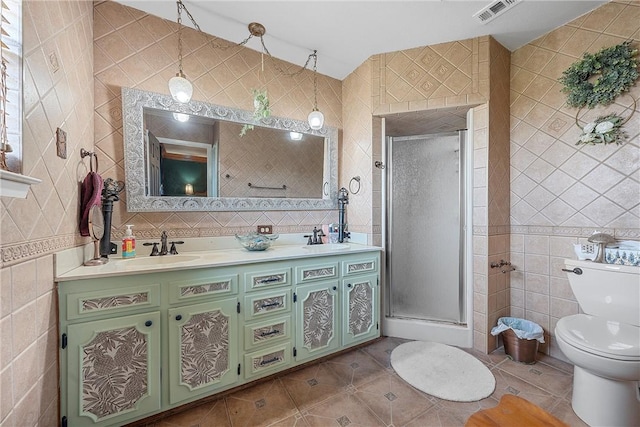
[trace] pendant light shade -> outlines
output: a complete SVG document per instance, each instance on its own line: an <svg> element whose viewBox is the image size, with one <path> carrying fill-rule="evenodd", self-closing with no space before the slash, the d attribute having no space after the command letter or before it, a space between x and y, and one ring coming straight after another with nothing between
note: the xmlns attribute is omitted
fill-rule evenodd
<svg viewBox="0 0 640 427"><path fill-rule="evenodd" d="M174 100L182 103L186 103L190 101L193 93L193 87L191 83L187 80L182 72L179 72L176 76L171 78L169 81L169 89L170 93Z"/></svg>
<svg viewBox="0 0 640 427"><path fill-rule="evenodd" d="M308 116L308 122L311 129L318 130L322 128L324 123L324 117L323 113L316 109L314 109Z"/></svg>
<svg viewBox="0 0 640 427"><path fill-rule="evenodd" d="M317 103L317 50L314 50L312 54L309 57L309 59L313 58L314 61L313 66L313 87L314 103L314 107L312 111L308 116L308 123L311 129L318 130L322 128L324 124L324 117L323 113L318 110Z"/></svg>

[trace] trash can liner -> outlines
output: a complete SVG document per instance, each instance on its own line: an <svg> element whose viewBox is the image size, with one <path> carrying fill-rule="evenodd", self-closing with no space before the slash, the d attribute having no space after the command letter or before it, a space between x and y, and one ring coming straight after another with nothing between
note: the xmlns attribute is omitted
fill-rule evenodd
<svg viewBox="0 0 640 427"><path fill-rule="evenodd" d="M534 322L523 319L511 317L502 317L498 319L498 325L491 329L491 334L495 336L508 329L512 329L518 338L522 339L533 340L533 339L537 340L541 343L544 343L544 333L541 326Z"/></svg>

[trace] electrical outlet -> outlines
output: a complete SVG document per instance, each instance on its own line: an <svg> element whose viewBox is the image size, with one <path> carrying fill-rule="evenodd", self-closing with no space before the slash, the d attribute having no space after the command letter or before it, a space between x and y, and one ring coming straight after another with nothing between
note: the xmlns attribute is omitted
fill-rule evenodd
<svg viewBox="0 0 640 427"><path fill-rule="evenodd" d="M271 225L258 225L257 228L257 233L260 234L273 234L273 226Z"/></svg>

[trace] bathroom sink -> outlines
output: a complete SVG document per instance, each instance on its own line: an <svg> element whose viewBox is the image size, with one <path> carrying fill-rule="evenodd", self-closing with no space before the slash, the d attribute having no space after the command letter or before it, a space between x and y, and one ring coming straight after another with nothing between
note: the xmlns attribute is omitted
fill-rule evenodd
<svg viewBox="0 0 640 427"><path fill-rule="evenodd" d="M126 265L131 266L154 266L152 265L164 266L170 264L187 262L195 260L200 258L200 256L190 255L167 255L163 256L145 257L136 258L128 260L123 259L122 262L126 262Z"/></svg>
<svg viewBox="0 0 640 427"><path fill-rule="evenodd" d="M345 243L334 243L336 244L330 243L332 244L311 245L307 245L303 246L303 249L321 252L326 251L331 251L346 250L350 248L350 245Z"/></svg>

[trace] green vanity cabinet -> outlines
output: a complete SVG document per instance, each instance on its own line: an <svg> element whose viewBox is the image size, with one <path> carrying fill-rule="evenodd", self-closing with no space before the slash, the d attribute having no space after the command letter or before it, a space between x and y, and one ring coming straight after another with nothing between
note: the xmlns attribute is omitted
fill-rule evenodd
<svg viewBox="0 0 640 427"><path fill-rule="evenodd" d="M230 385L238 381L237 367L238 363L238 328L237 297L221 300L168 309L169 377L169 400L171 404L193 399L196 396L210 393L220 387Z"/></svg>
<svg viewBox="0 0 640 427"><path fill-rule="evenodd" d="M340 344L339 331L340 312L339 297L339 280L333 280L299 286L295 288L296 339L296 361L301 362L325 355L338 349Z"/></svg>
<svg viewBox="0 0 640 427"><path fill-rule="evenodd" d="M68 292L61 292L59 297L61 324L61 404L63 420L70 426L119 425L135 416L157 412L161 408L160 363L161 343L160 286L155 283L126 287L120 282L110 280L111 288L101 289L91 281L75 283L67 288ZM81 292L84 284L91 289Z"/></svg>
<svg viewBox="0 0 640 427"><path fill-rule="evenodd" d="M293 367L379 336L379 250L373 248L361 252L341 254L303 249L305 256L218 266L214 264L177 270L149 271L98 277L79 276L58 280L60 339L61 408L62 424L68 426L120 426Z"/></svg>

